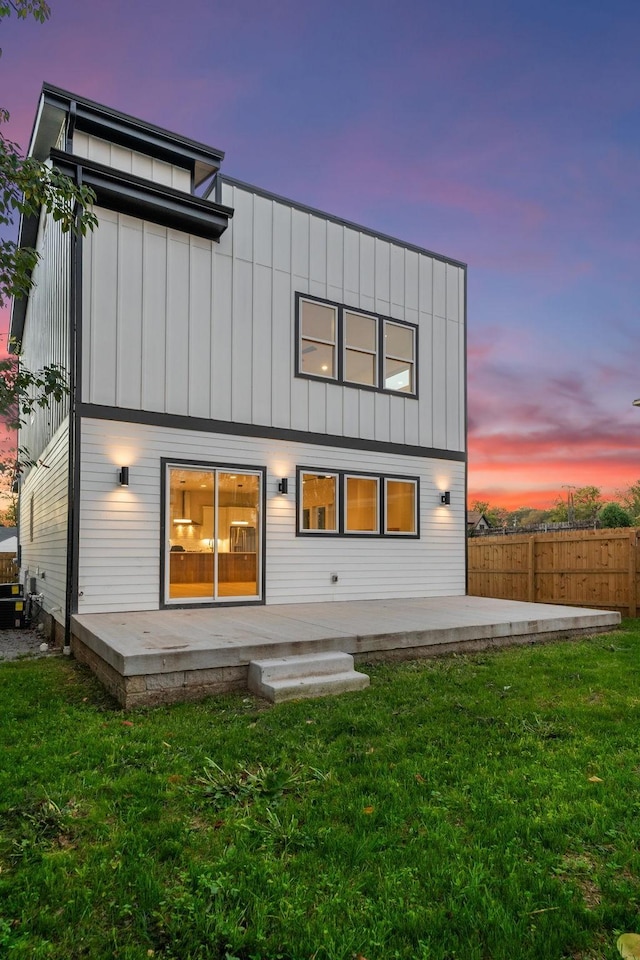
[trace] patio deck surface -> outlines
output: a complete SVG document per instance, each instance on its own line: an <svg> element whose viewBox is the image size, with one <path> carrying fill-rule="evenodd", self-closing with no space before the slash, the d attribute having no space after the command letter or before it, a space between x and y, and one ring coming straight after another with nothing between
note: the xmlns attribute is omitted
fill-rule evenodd
<svg viewBox="0 0 640 960"><path fill-rule="evenodd" d="M452 597L249 606L74 615L72 622L72 651L77 658L87 663L124 706L176 701L245 687L250 661L301 654L337 651L353 654L357 661L420 657L455 651L464 652L489 647L606 632L620 624L619 612L463 596Z"/></svg>

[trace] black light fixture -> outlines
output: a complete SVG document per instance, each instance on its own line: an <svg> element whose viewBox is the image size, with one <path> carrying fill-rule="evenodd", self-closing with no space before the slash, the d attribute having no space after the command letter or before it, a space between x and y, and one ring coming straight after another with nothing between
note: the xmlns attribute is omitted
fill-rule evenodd
<svg viewBox="0 0 640 960"><path fill-rule="evenodd" d="M118 477L120 485L125 486L129 485L129 466L122 466L119 472Z"/></svg>
<svg viewBox="0 0 640 960"><path fill-rule="evenodd" d="M450 505L451 499L450 491L446 491L441 494L440 501L442 505Z"/></svg>
<svg viewBox="0 0 640 960"><path fill-rule="evenodd" d="M640 407L640 398L639 398L632 401L632 405Z"/></svg>
<svg viewBox="0 0 640 960"><path fill-rule="evenodd" d="M282 478L278 483L278 492L281 494L288 494L288 478Z"/></svg>

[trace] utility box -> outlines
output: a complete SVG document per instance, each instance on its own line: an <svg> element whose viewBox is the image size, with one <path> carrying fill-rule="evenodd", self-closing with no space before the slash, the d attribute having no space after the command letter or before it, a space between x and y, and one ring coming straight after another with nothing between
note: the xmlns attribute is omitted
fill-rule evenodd
<svg viewBox="0 0 640 960"><path fill-rule="evenodd" d="M23 596L16 596L12 597L0 597L0 629L7 629L24 628L25 624L25 602Z"/></svg>
<svg viewBox="0 0 640 960"><path fill-rule="evenodd" d="M23 586L21 583L0 583L0 599L3 599L11 597L23 597L24 593Z"/></svg>

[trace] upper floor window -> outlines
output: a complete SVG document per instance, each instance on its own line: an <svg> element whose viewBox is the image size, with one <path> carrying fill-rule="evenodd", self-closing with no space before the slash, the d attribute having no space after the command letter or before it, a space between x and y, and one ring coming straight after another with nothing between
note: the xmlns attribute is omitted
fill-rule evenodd
<svg viewBox="0 0 640 960"><path fill-rule="evenodd" d="M389 392L417 395L416 359L417 355L417 327L406 322L388 319L363 311L298 293L296 299L296 375L333 381L344 384Z"/></svg>
<svg viewBox="0 0 640 960"><path fill-rule="evenodd" d="M415 336L413 328L387 320L384 324L384 380L385 388L389 390L395 390L411 394L416 392L414 383L415 347Z"/></svg>
<svg viewBox="0 0 640 960"><path fill-rule="evenodd" d="M304 374L332 379L337 378L337 348L338 311L335 306L305 299L300 314L300 369Z"/></svg>
<svg viewBox="0 0 640 960"><path fill-rule="evenodd" d="M344 309L344 381L378 387L378 318Z"/></svg>

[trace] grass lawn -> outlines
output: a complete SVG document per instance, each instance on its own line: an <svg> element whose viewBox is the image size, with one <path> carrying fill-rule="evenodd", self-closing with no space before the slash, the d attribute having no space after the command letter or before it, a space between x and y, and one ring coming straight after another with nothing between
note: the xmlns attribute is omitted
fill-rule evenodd
<svg viewBox="0 0 640 960"><path fill-rule="evenodd" d="M477 655L371 667L371 689L333 699L270 706L249 696L231 695L194 704L125 713L115 707L84 669L64 657L0 664L0 957L40 960L164 958L168 960L335 960L413 958L436 960L618 960L617 934L640 930L640 619L605 637Z"/></svg>

